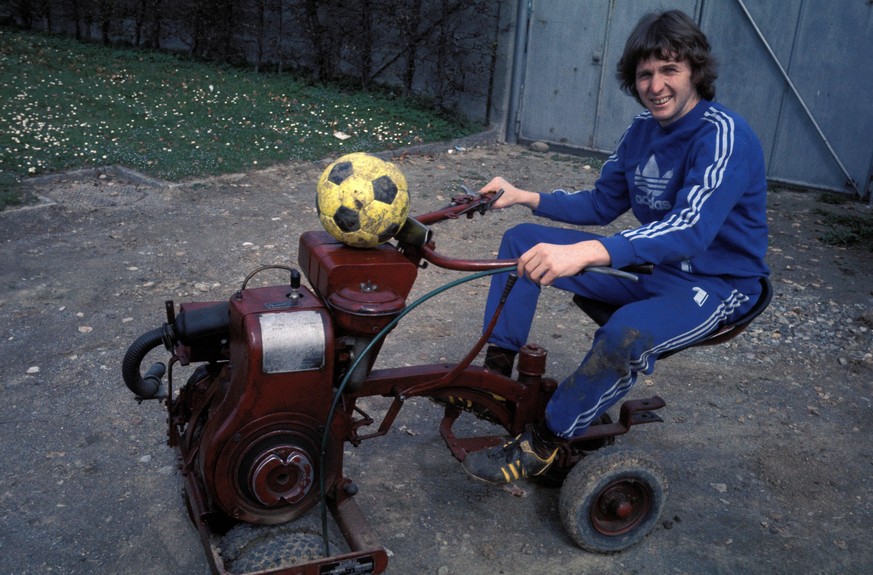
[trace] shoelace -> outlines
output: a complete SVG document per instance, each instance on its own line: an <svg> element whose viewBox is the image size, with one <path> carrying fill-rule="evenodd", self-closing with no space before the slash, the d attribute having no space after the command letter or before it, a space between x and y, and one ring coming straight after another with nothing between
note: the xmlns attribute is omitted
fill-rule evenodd
<svg viewBox="0 0 873 575"><path fill-rule="evenodd" d="M494 460L504 459L507 464L518 458L515 456L516 452L520 450L520 439L516 438L510 442L503 444L499 450L496 450L487 454L487 458Z"/></svg>

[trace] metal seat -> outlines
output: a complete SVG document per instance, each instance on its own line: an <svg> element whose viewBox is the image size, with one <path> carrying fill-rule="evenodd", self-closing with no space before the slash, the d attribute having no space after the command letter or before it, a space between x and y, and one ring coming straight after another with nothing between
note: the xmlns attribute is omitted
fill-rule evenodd
<svg viewBox="0 0 873 575"><path fill-rule="evenodd" d="M750 311L736 321L722 326L701 340L689 345L666 352L660 355L660 360L690 347L721 344L735 337L745 330L751 322L761 314L768 306L772 298L772 285L767 277L761 277L762 290L757 301ZM596 323L601 326L605 324L620 306L585 297L575 294L572 301L578 306Z"/></svg>

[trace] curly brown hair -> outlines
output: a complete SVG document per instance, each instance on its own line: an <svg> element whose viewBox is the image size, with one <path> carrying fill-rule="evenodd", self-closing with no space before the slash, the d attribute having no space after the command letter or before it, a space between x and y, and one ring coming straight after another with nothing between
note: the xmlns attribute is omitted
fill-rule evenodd
<svg viewBox="0 0 873 575"><path fill-rule="evenodd" d="M715 100L715 81L717 77L717 61L710 51L710 45L706 36L689 16L677 9L663 12L654 12L646 15L639 21L627 40L624 51L617 67L617 77L624 92L632 96L642 105L642 101L636 89L636 71L639 63L653 56L660 59L668 60L687 61L692 71L692 81L702 99Z"/></svg>

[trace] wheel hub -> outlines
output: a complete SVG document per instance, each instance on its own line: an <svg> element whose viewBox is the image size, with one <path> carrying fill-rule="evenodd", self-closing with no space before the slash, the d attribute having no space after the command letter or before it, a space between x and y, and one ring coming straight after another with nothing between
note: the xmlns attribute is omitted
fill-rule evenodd
<svg viewBox="0 0 873 575"><path fill-rule="evenodd" d="M596 502L591 509L591 518L592 526L603 535L612 536L620 535L633 529L649 514L651 507L651 496L645 484L631 479L614 481L603 489Z"/></svg>
<svg viewBox="0 0 873 575"><path fill-rule="evenodd" d="M300 449L293 446L284 445L275 447L262 453L252 466L249 485L252 493L259 502L268 507L272 507L283 501L290 504L294 504L302 500L309 492L314 482L314 466L306 453Z"/></svg>

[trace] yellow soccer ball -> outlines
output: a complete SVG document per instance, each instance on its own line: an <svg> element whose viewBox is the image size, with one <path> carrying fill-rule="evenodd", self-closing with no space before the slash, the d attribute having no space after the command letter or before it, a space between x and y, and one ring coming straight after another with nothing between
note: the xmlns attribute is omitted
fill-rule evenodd
<svg viewBox="0 0 873 575"><path fill-rule="evenodd" d="M406 179L401 171L393 164L366 153L351 153L341 157L327 167L322 174L317 184L317 212L322 225L336 239L350 246L363 248L372 247L390 240L405 223L409 206L409 197Z"/></svg>

